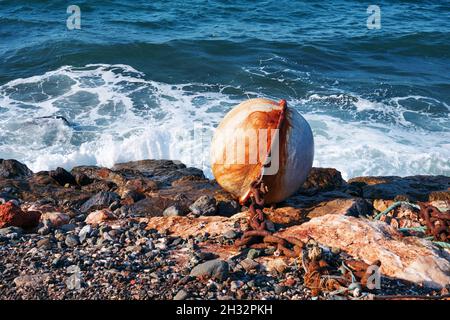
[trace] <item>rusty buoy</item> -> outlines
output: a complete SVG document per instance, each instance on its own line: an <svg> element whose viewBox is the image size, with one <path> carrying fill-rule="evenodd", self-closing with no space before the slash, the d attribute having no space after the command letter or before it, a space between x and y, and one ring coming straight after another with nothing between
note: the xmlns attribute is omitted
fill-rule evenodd
<svg viewBox="0 0 450 320"><path fill-rule="evenodd" d="M211 147L211 163L212 171L216 180L223 188L237 197L242 204L249 196L252 183L261 180L268 189L265 199L265 203L276 203L282 201L297 191L306 179L311 169L314 155L314 142L311 128L305 119L295 110L288 107L286 101L282 100L278 103L268 99L259 98L248 100L233 108L224 118L215 131Z"/></svg>

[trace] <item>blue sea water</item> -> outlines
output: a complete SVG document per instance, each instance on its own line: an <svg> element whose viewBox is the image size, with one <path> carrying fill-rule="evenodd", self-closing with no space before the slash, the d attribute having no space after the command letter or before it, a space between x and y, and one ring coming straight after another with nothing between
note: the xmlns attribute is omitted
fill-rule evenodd
<svg viewBox="0 0 450 320"><path fill-rule="evenodd" d="M450 174L450 1L378 1L374 4L363 1L239 1L235 0L133 1L40 1L2 0L0 7L0 158L15 158L38 170L87 164L111 166L114 162L150 158L172 158L202 168L209 176L208 147L214 128L229 109L245 99L255 97L284 98L311 123L316 143L315 166L337 167L346 177L365 175ZM69 30L66 24L70 4L78 5L81 11L81 29ZM381 29L367 29L368 5L378 5L381 11ZM201 128L203 144L191 139L195 125Z"/></svg>

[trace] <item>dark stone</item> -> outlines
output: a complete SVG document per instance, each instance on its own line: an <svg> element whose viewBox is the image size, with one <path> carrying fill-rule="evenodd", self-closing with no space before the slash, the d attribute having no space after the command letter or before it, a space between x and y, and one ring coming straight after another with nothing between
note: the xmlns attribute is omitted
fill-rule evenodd
<svg viewBox="0 0 450 320"><path fill-rule="evenodd" d="M10 159L4 160L5 159L0 159L0 177L5 178L13 179L16 178L25 178L31 176L33 173L27 166L14 159Z"/></svg>
<svg viewBox="0 0 450 320"><path fill-rule="evenodd" d="M410 201L431 201L439 199L445 200L447 194L448 198L448 190L450 186L450 177L442 176L432 176L419 175L415 176L402 177L392 176L368 177L357 177L349 180L350 184L358 185L362 189L363 197L370 199L382 199L386 200L401 199L407 199Z"/></svg>
<svg viewBox="0 0 450 320"><path fill-rule="evenodd" d="M65 244L69 247L74 247L80 244L78 236L72 234L68 234L65 239Z"/></svg>
<svg viewBox="0 0 450 320"><path fill-rule="evenodd" d="M49 176L53 178L59 185L64 186L67 184L73 185L77 185L75 179L72 175L72 174L65 170L64 168L59 167L55 170L49 171Z"/></svg>
<svg viewBox="0 0 450 320"><path fill-rule="evenodd" d="M219 259L211 260L200 264L196 266L191 270L190 275L196 277L201 277L217 279L221 281L225 280L228 276L229 270L229 266L227 262Z"/></svg>
<svg viewBox="0 0 450 320"><path fill-rule="evenodd" d="M205 216L215 215L217 212L217 208L216 201L213 197L205 195L200 197L188 208L192 211L192 213L198 216L202 215Z"/></svg>
<svg viewBox="0 0 450 320"><path fill-rule="evenodd" d="M73 175L76 183L80 186L84 186L88 185L94 181L94 180L89 177L85 174L80 172L78 172Z"/></svg>
<svg viewBox="0 0 450 320"><path fill-rule="evenodd" d="M298 192L304 193L313 194L320 191L326 191L333 190L337 189L346 184L345 180L342 177L341 173L337 170L333 168L312 168L309 174L307 179Z"/></svg>
<svg viewBox="0 0 450 320"><path fill-rule="evenodd" d="M109 192L101 191L92 197L84 203L83 204L80 208L81 212L86 212L94 210L96 210L109 207L109 205L115 201L119 201L121 199L120 198L117 194L113 192Z"/></svg>

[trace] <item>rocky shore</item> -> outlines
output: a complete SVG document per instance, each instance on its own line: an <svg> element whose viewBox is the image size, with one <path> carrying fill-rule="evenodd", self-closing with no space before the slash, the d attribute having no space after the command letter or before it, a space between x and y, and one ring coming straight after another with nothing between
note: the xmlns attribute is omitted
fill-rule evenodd
<svg viewBox="0 0 450 320"><path fill-rule="evenodd" d="M4 299L325 299L378 299L425 298L448 299L450 287L450 252L448 245L450 206L450 177L441 176L383 177L360 177L344 181L336 169L314 168L302 188L283 203L264 209L274 235L300 241L304 246L299 257L287 257L271 246L236 247L235 242L247 228L248 208L242 207L213 181L206 179L200 170L167 160L146 160L117 164L111 168L88 166L75 167L69 172L61 168L34 173L23 164L14 160L0 160L0 296ZM423 219L424 206L434 208L439 219ZM375 278L370 275L379 275L378 287L368 286ZM432 223L438 231L433 235L427 231Z"/></svg>

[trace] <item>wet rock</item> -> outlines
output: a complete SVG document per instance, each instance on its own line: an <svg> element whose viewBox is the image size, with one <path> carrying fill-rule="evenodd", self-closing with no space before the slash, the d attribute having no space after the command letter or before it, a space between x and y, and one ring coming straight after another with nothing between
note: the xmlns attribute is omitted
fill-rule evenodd
<svg viewBox="0 0 450 320"><path fill-rule="evenodd" d="M357 177L349 180L350 184L358 185L362 189L363 197L370 199L401 200L397 197L401 196L405 199L402 200L419 201L431 201L436 200L436 196L440 194L445 194L450 186L450 177L442 176L431 176L420 175L416 176L402 177L393 176L371 177Z"/></svg>
<svg viewBox="0 0 450 320"><path fill-rule="evenodd" d="M216 202L215 198L206 195L199 197L189 208L195 216L209 216L214 215L217 213L217 209Z"/></svg>
<svg viewBox="0 0 450 320"><path fill-rule="evenodd" d="M307 242L309 236L323 245L341 250L352 256L365 262L371 264L377 260L381 261L381 273L386 276L408 281L431 288L441 288L450 282L450 255L446 252L435 247L430 241L414 237L406 237L385 223L366 219L340 215L324 215L301 225L291 227L280 233L283 236L291 236Z"/></svg>
<svg viewBox="0 0 450 320"><path fill-rule="evenodd" d="M203 173L200 169L194 168L187 168L184 164L175 162L170 160L142 160L140 161L133 161L125 163L120 163L113 166L112 170L119 171L127 170L133 172L138 172L145 176L154 180L163 186L170 186L172 182L184 176L195 176L204 177Z"/></svg>
<svg viewBox="0 0 450 320"><path fill-rule="evenodd" d="M200 264L194 267L190 272L190 276L206 278L211 278L216 279L221 281L225 280L228 276L229 266L227 262L219 259L211 260Z"/></svg>
<svg viewBox="0 0 450 320"><path fill-rule="evenodd" d="M116 193L112 192L105 192L103 191L98 193L85 202L79 209L83 212L88 212L88 211L101 209L109 207L109 205L115 201L119 201L121 199L120 198Z"/></svg>
<svg viewBox="0 0 450 320"><path fill-rule="evenodd" d="M85 174L80 172L78 172L73 175L75 181L77 185L81 186L85 186L88 185L94 181L94 180L89 177Z"/></svg>
<svg viewBox="0 0 450 320"><path fill-rule="evenodd" d="M18 227L26 229L35 227L38 225L41 213L32 211L25 212L21 210L21 208L10 201L4 204L0 205L0 228L12 226Z"/></svg>
<svg viewBox="0 0 450 320"><path fill-rule="evenodd" d="M317 168L313 167L310 172L307 179L300 189L300 192L306 192L311 195L320 191L325 191L337 189L342 186L346 184L342 177L340 172L333 168Z"/></svg>
<svg viewBox="0 0 450 320"><path fill-rule="evenodd" d="M75 179L72 175L72 174L65 170L64 168L59 167L55 170L49 171L49 176L53 178L59 185L64 186L67 184L72 185L76 185L76 183Z"/></svg>
<svg viewBox="0 0 450 320"><path fill-rule="evenodd" d="M100 210L92 212L86 217L85 222L92 225L97 225L103 222L116 219L114 215L111 211L107 209L102 209L104 210Z"/></svg>
<svg viewBox="0 0 450 320"><path fill-rule="evenodd" d="M163 216L169 217L172 216L179 216L183 215L182 209L178 206L176 204L165 209L163 213Z"/></svg>
<svg viewBox="0 0 450 320"><path fill-rule="evenodd" d="M25 178L31 176L33 173L27 166L23 164L16 160L10 159L4 160L6 159L0 159L0 177L5 178L11 179L20 178Z"/></svg>

